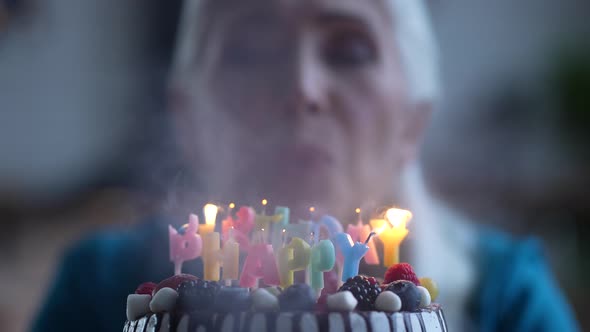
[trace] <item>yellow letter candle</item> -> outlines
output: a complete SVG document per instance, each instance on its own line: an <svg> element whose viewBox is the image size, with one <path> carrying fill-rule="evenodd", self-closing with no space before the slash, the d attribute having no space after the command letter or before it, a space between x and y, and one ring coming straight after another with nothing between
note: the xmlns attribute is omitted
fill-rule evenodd
<svg viewBox="0 0 590 332"><path fill-rule="evenodd" d="M378 237L382 242L384 246L384 266L388 267L393 265L399 263L399 247L409 232L406 226L407 222L412 218L412 214L410 211L393 208L387 211L385 216L387 222L382 222L381 230Z"/></svg>
<svg viewBox="0 0 590 332"><path fill-rule="evenodd" d="M204 279L208 281L220 281L220 234L217 232L209 232L202 236L203 240L203 254L202 254L204 269Z"/></svg>
<svg viewBox="0 0 590 332"><path fill-rule="evenodd" d="M297 237L292 239L289 245L280 249L277 261L281 283L281 287L286 288L290 286L294 283L294 279L293 272L295 271L306 270L310 262L311 250L310 245L302 239Z"/></svg>
<svg viewBox="0 0 590 332"><path fill-rule="evenodd" d="M212 204L208 204L204 206L203 211L205 218L205 224L203 224L199 225L199 234L202 236L208 233L213 232L215 228L215 224L218 210L217 206Z"/></svg>

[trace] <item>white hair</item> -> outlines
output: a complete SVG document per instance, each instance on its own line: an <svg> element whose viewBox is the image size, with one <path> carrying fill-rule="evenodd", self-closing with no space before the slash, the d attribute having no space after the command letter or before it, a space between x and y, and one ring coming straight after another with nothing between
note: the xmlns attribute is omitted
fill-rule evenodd
<svg viewBox="0 0 590 332"><path fill-rule="evenodd" d="M412 100L416 102L437 100L440 96L440 79L437 44L427 7L424 0L386 0L388 7L391 11L395 30L394 35L398 45ZM179 36L175 59L174 69L178 72L187 67L193 55L197 42L196 38L188 38L182 37L196 30L196 22L195 18L200 6L199 5L202 0L185 0L179 32Z"/></svg>

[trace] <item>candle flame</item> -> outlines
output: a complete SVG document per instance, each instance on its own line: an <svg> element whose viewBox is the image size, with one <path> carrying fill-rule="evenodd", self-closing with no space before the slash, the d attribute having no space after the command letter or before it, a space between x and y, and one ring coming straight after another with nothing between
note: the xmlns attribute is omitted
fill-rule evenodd
<svg viewBox="0 0 590 332"><path fill-rule="evenodd" d="M215 224L216 218L218 212L218 208L216 205L212 204L208 204L204 206L203 211L205 218L205 223L208 225L213 225Z"/></svg>
<svg viewBox="0 0 590 332"><path fill-rule="evenodd" d="M235 202L234 204L233 202L229 204L229 208L232 209L236 208L235 207Z"/></svg>
<svg viewBox="0 0 590 332"><path fill-rule="evenodd" d="M315 212L316 208L315 210L315 207L310 207L309 210L309 212L313 212L311 213Z"/></svg>
<svg viewBox="0 0 590 332"><path fill-rule="evenodd" d="M360 208L356 208L355 212L358 214L362 213L361 212L361 209Z"/></svg>
<svg viewBox="0 0 590 332"><path fill-rule="evenodd" d="M413 216L411 212L407 210L400 209L394 208L390 208L386 213L386 218L389 222L393 228L406 228L406 224Z"/></svg>
<svg viewBox="0 0 590 332"><path fill-rule="evenodd" d="M266 206L268 204L268 200L267 199L263 199L261 203L262 203L263 206Z"/></svg>

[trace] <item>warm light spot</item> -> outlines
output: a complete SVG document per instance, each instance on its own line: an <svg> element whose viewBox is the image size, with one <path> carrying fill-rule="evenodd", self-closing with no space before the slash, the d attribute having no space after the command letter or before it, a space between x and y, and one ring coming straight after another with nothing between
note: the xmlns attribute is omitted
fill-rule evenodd
<svg viewBox="0 0 590 332"><path fill-rule="evenodd" d="M355 212L358 214L362 213L361 212L361 209L360 208L356 208Z"/></svg>
<svg viewBox="0 0 590 332"><path fill-rule="evenodd" d="M205 218L205 223L208 225L213 225L215 224L216 218L218 212L218 208L216 205L212 204L208 204L204 206L203 211Z"/></svg>
<svg viewBox="0 0 590 332"><path fill-rule="evenodd" d="M269 203L268 202L267 199L263 199L262 201L262 205L265 206Z"/></svg>
<svg viewBox="0 0 590 332"><path fill-rule="evenodd" d="M386 218L392 226L392 227L397 228L406 228L406 224L412 217L413 216L411 212L407 210L400 209L394 208L390 208L386 213Z"/></svg>
<svg viewBox="0 0 590 332"><path fill-rule="evenodd" d="M315 207L310 207L309 210L311 213L315 212L316 208L315 210Z"/></svg>
<svg viewBox="0 0 590 332"><path fill-rule="evenodd" d="M232 209L236 208L235 207L235 202L234 204L233 202L229 204L229 208Z"/></svg>

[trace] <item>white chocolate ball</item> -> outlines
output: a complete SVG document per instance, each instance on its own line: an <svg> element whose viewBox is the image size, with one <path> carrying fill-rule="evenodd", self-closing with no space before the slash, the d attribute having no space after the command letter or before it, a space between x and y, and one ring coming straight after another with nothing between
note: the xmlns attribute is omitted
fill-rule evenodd
<svg viewBox="0 0 590 332"><path fill-rule="evenodd" d="M127 319L130 321L136 320L149 313L150 311L150 307L151 295L145 294L130 294L127 298L127 304L126 311Z"/></svg>
<svg viewBox="0 0 590 332"><path fill-rule="evenodd" d="M423 308L430 306L431 302L431 296L429 290L422 286L417 286L417 287L420 292L420 307Z"/></svg>
<svg viewBox="0 0 590 332"><path fill-rule="evenodd" d="M278 310L279 306L279 302L277 297L267 290L262 288L256 290L251 294L252 306L255 311L273 311Z"/></svg>
<svg viewBox="0 0 590 332"><path fill-rule="evenodd" d="M331 311L351 311L355 309L358 303L356 299L350 291L342 291L328 296L326 304L327 304L327 308Z"/></svg>
<svg viewBox="0 0 590 332"><path fill-rule="evenodd" d="M399 296L393 292L389 291L382 291L378 296L375 302L375 306L377 310L388 312L396 312L400 311L402 306L402 302Z"/></svg>
<svg viewBox="0 0 590 332"><path fill-rule="evenodd" d="M177 299L179 294L173 289L168 287L166 287L159 290L153 297L149 305L152 312L156 313L165 312L171 312L175 308Z"/></svg>

